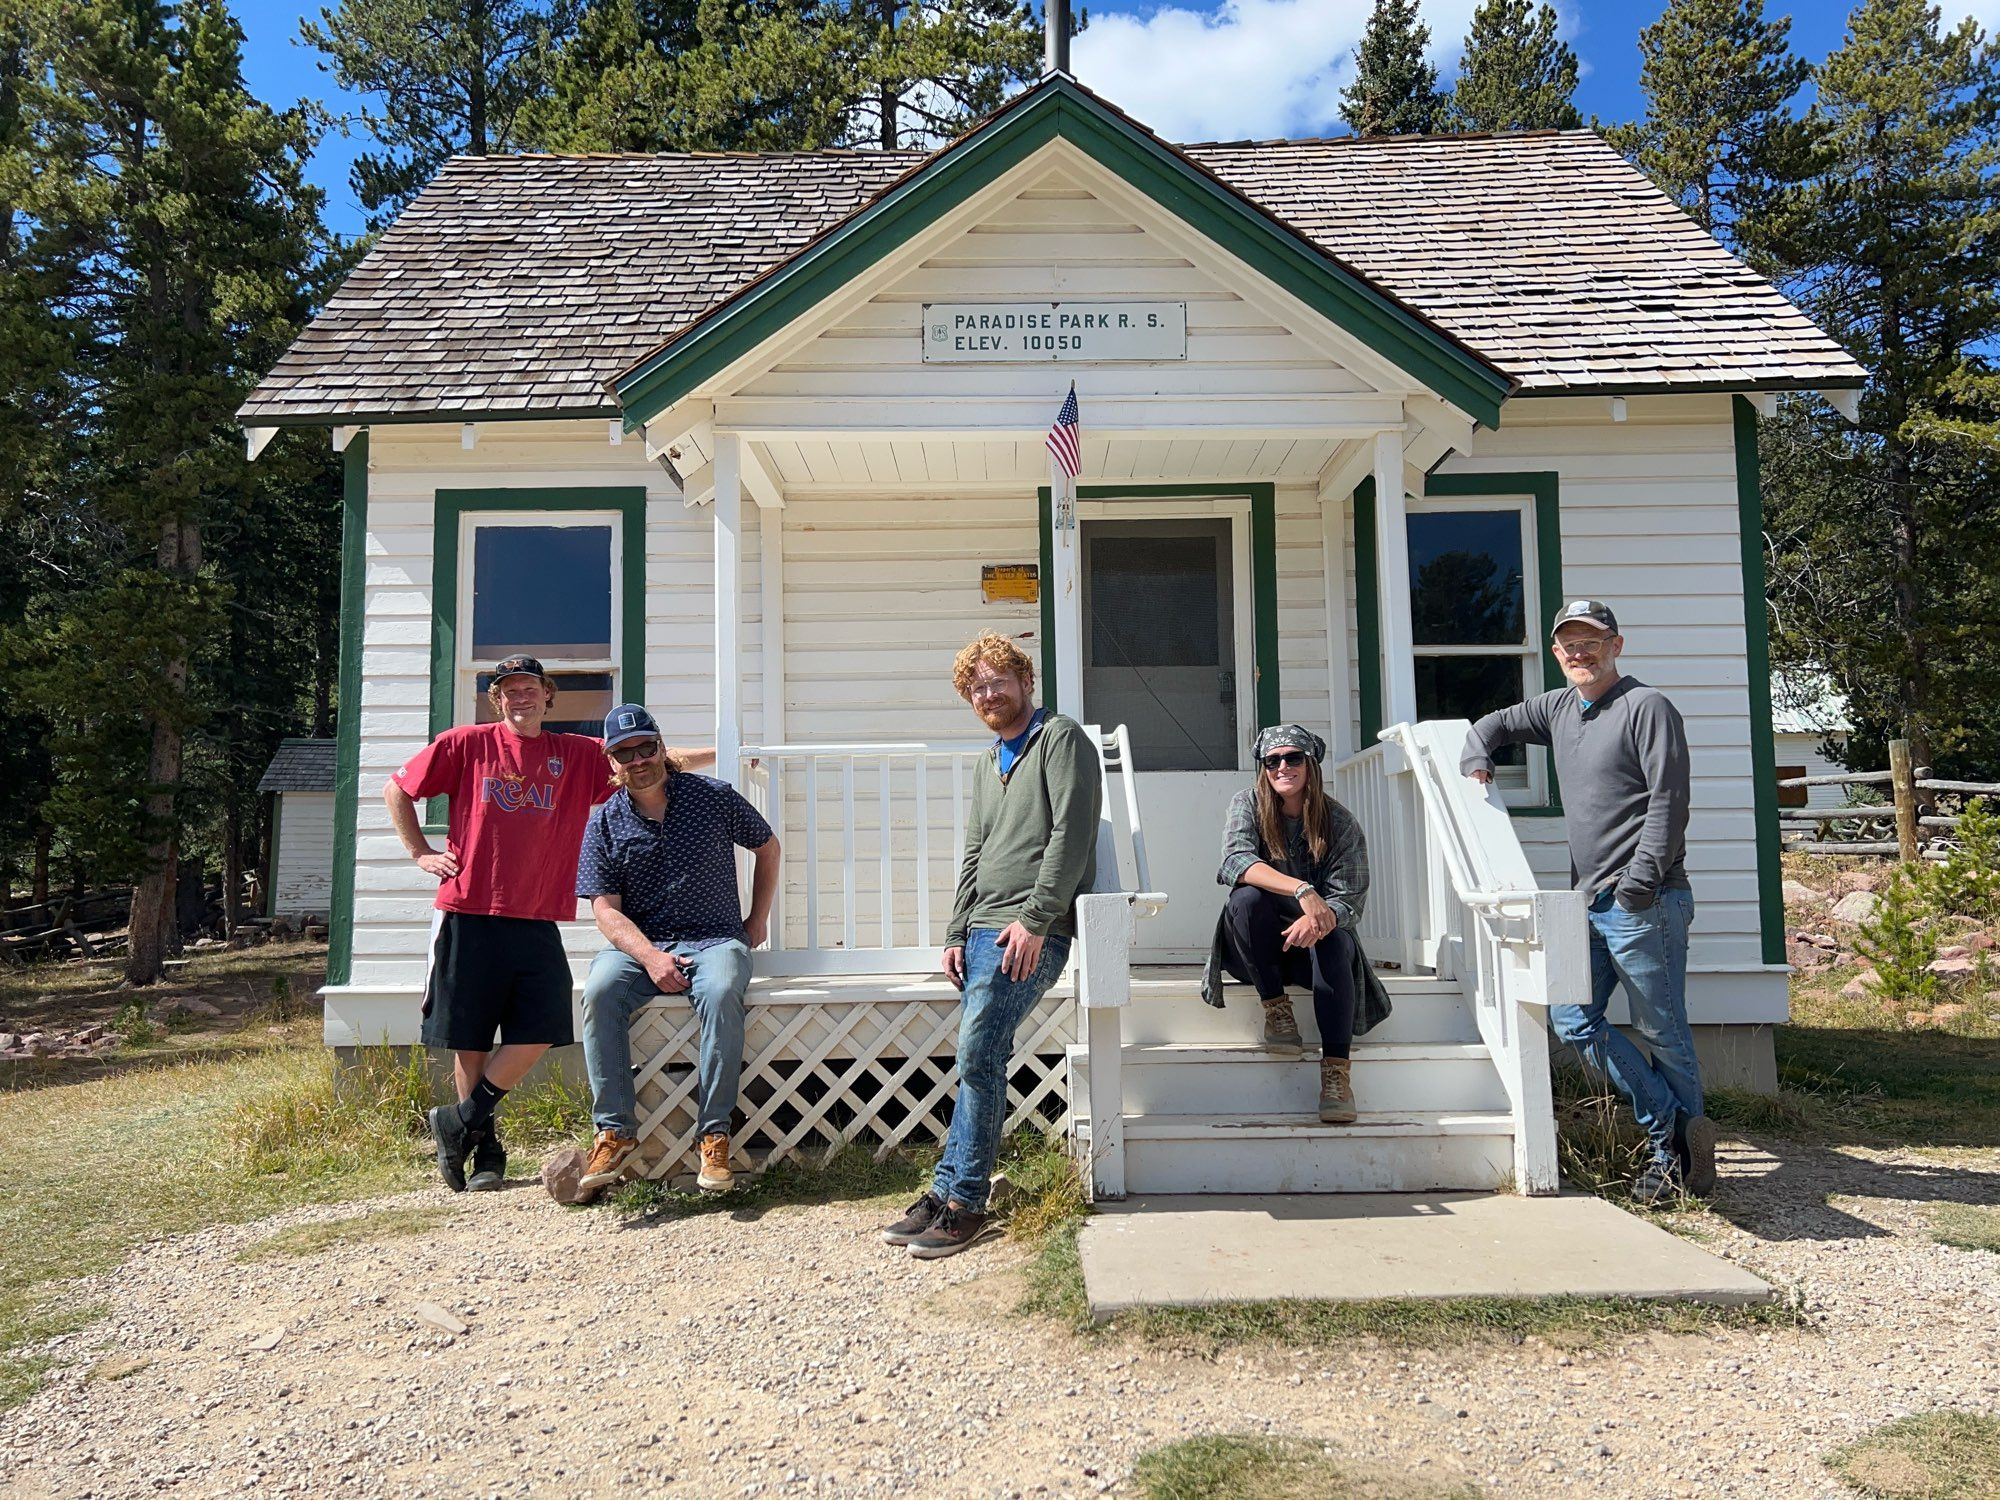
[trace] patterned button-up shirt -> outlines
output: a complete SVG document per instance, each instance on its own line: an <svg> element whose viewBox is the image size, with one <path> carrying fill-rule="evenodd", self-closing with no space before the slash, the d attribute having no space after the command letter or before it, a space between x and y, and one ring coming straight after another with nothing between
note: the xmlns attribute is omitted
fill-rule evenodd
<svg viewBox="0 0 2000 1500"><path fill-rule="evenodd" d="M1232 888L1255 863L1263 862L1302 882L1309 882L1334 911L1340 925L1351 929L1358 924L1366 903L1371 874L1365 838L1357 819L1337 800L1330 799L1330 838L1326 856L1317 863L1311 859L1302 820L1284 820L1287 848L1279 856L1264 847L1258 829L1255 788L1245 788L1234 795L1227 814L1218 882Z"/></svg>
<svg viewBox="0 0 2000 1500"><path fill-rule="evenodd" d="M666 818L658 822L640 815L623 789L592 813L583 841L575 894L581 899L616 894L624 912L650 941L664 950L680 944L698 948L745 937L733 847L760 848L774 836L765 819L730 785L713 778L680 771L671 777Z"/></svg>

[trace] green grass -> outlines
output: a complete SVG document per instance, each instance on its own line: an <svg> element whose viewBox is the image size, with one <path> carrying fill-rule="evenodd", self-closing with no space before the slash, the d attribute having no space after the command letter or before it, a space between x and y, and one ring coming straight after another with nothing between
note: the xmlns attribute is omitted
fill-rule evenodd
<svg viewBox="0 0 2000 1500"><path fill-rule="evenodd" d="M1958 1204L1940 1204L1932 1206L1930 1237L1937 1243L1956 1248L1989 1251L2000 1255L2000 1208Z"/></svg>
<svg viewBox="0 0 2000 1500"><path fill-rule="evenodd" d="M1906 1417L1889 1423L1827 1457L1828 1466L1858 1493L1884 1500L1989 1500L2000 1493L2000 1416L1963 1411L1938 1411Z"/></svg>
<svg viewBox="0 0 2000 1500"><path fill-rule="evenodd" d="M1256 1436L1223 1435L1189 1438L1143 1454L1122 1492L1152 1500L1467 1500L1480 1494L1474 1486L1443 1484L1373 1466L1356 1466L1332 1458L1321 1445L1307 1440Z"/></svg>
<svg viewBox="0 0 2000 1500"><path fill-rule="evenodd" d="M249 1264L262 1260L311 1256L333 1248L427 1232L448 1219L450 1210L424 1206L383 1209L350 1218L298 1225L285 1229L239 1251L235 1259Z"/></svg>
<svg viewBox="0 0 2000 1500"><path fill-rule="evenodd" d="M1961 1036L1939 1031L1855 1030L1792 1024L1776 1030L1776 1052L1781 1086L1812 1136L1849 1143L1937 1147L1988 1147L2000 1145L2000 1039Z"/></svg>

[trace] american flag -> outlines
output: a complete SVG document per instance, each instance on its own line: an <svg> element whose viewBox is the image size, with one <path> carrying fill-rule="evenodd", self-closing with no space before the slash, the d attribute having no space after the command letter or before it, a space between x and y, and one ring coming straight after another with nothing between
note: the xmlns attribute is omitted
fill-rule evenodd
<svg viewBox="0 0 2000 1500"><path fill-rule="evenodd" d="M1046 440L1046 446L1056 462L1070 479L1075 480L1080 474L1080 416L1075 388L1073 383Z"/></svg>

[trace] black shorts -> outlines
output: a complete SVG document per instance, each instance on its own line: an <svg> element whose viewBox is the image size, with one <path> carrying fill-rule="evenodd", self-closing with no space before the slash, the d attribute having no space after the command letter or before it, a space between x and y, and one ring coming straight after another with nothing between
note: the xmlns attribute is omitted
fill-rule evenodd
<svg viewBox="0 0 2000 1500"><path fill-rule="evenodd" d="M434 920L424 994L422 1040L427 1046L469 1051L491 1051L497 1030L502 1043L564 1045L573 1043L572 974L556 922L449 911L438 911Z"/></svg>

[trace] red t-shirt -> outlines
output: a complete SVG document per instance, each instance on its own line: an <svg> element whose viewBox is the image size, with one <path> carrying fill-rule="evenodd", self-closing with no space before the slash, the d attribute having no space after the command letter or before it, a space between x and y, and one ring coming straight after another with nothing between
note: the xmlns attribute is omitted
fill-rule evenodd
<svg viewBox="0 0 2000 1500"><path fill-rule="evenodd" d="M435 905L441 910L552 921L573 920L576 912L575 885L581 838L591 810L615 791L599 740L587 736L547 731L528 739L502 723L451 728L417 753L391 779L414 799L449 795L447 847L459 862L459 874L440 883Z"/></svg>

